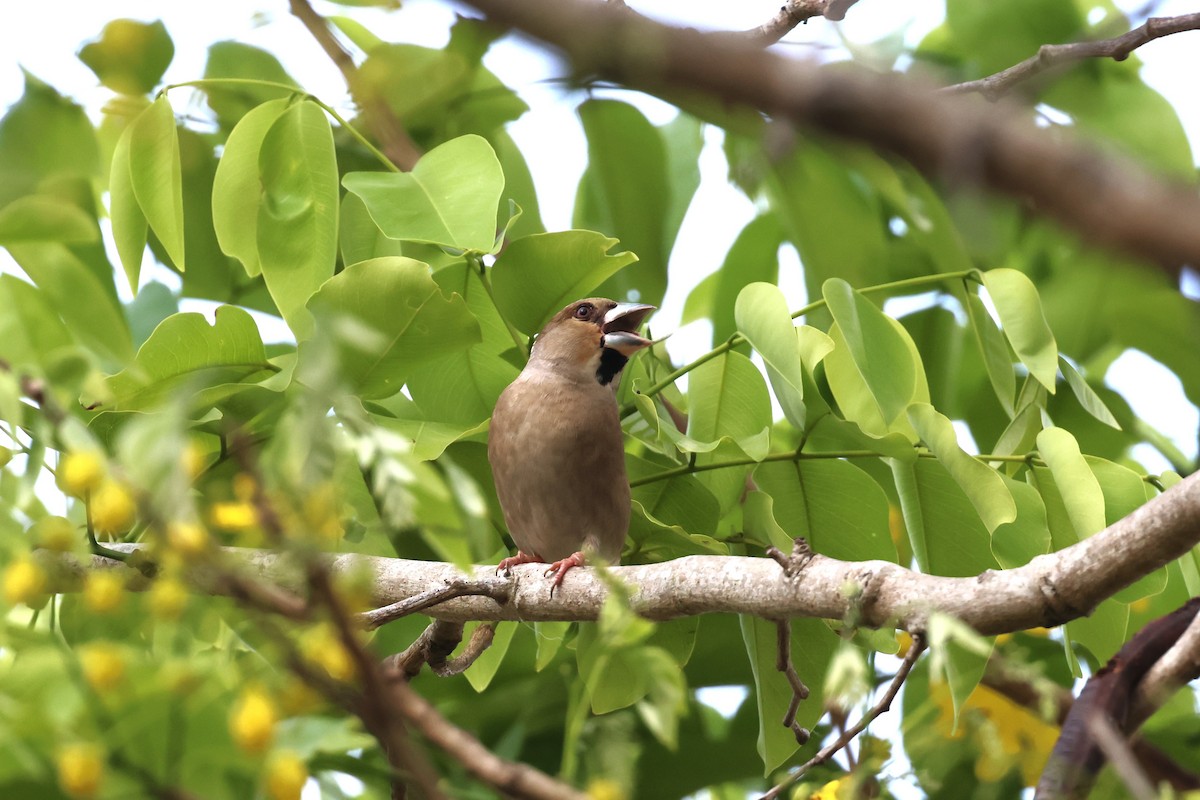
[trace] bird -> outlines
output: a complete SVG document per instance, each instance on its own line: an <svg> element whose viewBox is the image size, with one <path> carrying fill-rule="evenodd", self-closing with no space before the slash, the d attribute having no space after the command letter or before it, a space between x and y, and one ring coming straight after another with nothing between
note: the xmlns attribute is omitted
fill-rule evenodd
<svg viewBox="0 0 1200 800"><path fill-rule="evenodd" d="M503 517L519 552L499 562L497 574L523 563L546 563L545 577L553 576L551 593L561 585L569 570L597 557L607 564L618 564L628 528L631 510L631 496L625 468L623 440L615 392L628 358L653 343L635 332L655 306L596 298L576 300L557 313L537 335L524 369L499 397L489 427L488 454Z"/></svg>

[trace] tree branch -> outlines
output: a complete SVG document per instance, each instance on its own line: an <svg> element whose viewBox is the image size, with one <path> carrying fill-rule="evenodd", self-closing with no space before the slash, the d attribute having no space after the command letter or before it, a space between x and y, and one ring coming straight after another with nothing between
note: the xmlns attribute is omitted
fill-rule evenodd
<svg viewBox="0 0 1200 800"><path fill-rule="evenodd" d="M945 87L944 91L953 94L977 92L989 99L996 99L1008 92L1015 86L1049 70L1093 58L1111 58L1117 61L1125 60L1132 51L1156 39L1177 33L1200 29L1200 12L1177 16L1150 18L1142 25L1119 36L1104 40L1042 45L1034 56L1002 71L986 77Z"/></svg>
<svg viewBox="0 0 1200 800"><path fill-rule="evenodd" d="M563 51L577 73L595 74L633 88L669 97L681 90L700 91L716 99L758 109L775 118L863 142L908 161L932 179L974 184L1026 200L1093 243L1114 247L1176 270L1181 263L1200 263L1200 198L1192 187L1163 182L1136 165L1063 134L1038 130L1021 112L966 101L929 88L901 75L878 75L840 65L831 70L780 56L732 36L669 27L604 5L578 0L467 0L495 23L511 26Z"/></svg>
<svg viewBox="0 0 1200 800"><path fill-rule="evenodd" d="M828 0L787 0L772 19L765 23L741 34L750 42L758 46L763 47L778 43L784 36L800 24L806 23L808 19L825 14Z"/></svg>

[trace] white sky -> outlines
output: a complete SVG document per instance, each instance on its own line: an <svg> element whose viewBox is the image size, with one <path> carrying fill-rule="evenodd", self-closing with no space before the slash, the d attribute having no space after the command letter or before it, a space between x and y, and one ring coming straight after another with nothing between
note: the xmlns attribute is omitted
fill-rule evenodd
<svg viewBox="0 0 1200 800"><path fill-rule="evenodd" d="M111 94L73 54L109 20L121 16L148 21L162 18L174 40L177 52L165 78L171 83L201 76L209 43L223 39L235 39L271 50L302 85L329 103L349 108L342 78L282 1L249 4L235 0L211 0L202 4L141 0L69 1L14 5L0 34L0 109L19 99L23 87L19 64L81 102L95 115ZM548 229L569 228L575 188L586 161L586 145L573 111L583 95L566 93L560 84L542 81L562 74L553 59L521 42L506 40L495 45L487 64L522 95L533 109L510 127L529 159ZM727 182L720 132L710 129L701 161L702 184L682 227L670 265L670 289L656 320L656 332L676 329L685 297L696 281L719 266L731 242L754 212L751 203ZM844 42L868 43L901 28L912 45L940 22L944 5L936 0L861 0L839 25L818 19L793 31L780 47L800 57L838 58ZM1144 356L1132 353L1119 360L1108 377L1140 414L1170 436L1186 454L1194 456L1200 415L1183 397L1176 380ZM1200 32L1170 36L1140 49L1146 79L1176 106L1196 152L1200 152L1200 94L1194 90ZM437 46L445 42L455 11L450 5L432 0L408 0L400 12L345 7L315 0L318 12L353 16L382 38ZM676 0L630 0L633 6L648 15L704 28L745 29L762 23L777 11L778 1L680 3ZM680 330L668 343L674 358L688 361L709 347L706 322ZM806 301L797 258L789 247L782 250L781 286L795 306ZM665 104L626 91L617 95L640 106L656 123L668 120L673 112ZM288 339L287 329L278 319L258 315L266 340ZM1164 16L1195 11L1184 0L1165 0L1155 12ZM146 268L142 279L176 283L165 269ZM181 89L171 95L177 112L186 108L190 91ZM1151 470L1166 466L1151 450L1141 454ZM1124 9L1141 9L1145 0L1117 0ZM0 269L16 270L6 253L0 250Z"/></svg>

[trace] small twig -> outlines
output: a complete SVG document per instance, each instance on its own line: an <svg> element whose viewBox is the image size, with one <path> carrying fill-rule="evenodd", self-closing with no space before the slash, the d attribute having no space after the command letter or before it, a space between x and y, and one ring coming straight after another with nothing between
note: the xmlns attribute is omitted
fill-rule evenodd
<svg viewBox="0 0 1200 800"><path fill-rule="evenodd" d="M396 674L390 684L392 702L409 722L426 738L460 763L473 775L505 796L533 800L585 800L587 796L568 785L528 765L506 760L493 753L471 734L455 725L441 715L433 705L416 693L402 676Z"/></svg>
<svg viewBox="0 0 1200 800"><path fill-rule="evenodd" d="M977 92L989 99L996 99L1017 85L1053 68L1071 64L1091 58L1111 58L1117 61L1125 60L1133 50L1156 39L1177 33L1200 29L1200 12L1177 16L1150 18L1142 25L1119 36L1104 40L1042 45L1034 56L1002 71L986 77L945 87L947 93L966 93Z"/></svg>
<svg viewBox="0 0 1200 800"><path fill-rule="evenodd" d="M374 630L388 623L454 598L466 596L486 596L502 604L507 602L510 596L510 583L491 580L477 580L459 579L447 582L445 586L435 588L390 604L358 615L366 630Z"/></svg>
<svg viewBox="0 0 1200 800"><path fill-rule="evenodd" d="M814 767L826 762L862 732L873 721L888 710L917 660L925 648L925 640L921 634L914 634L909 650L885 693L875 705L865 713L858 723L845 731L833 742L823 748L808 761L789 774L786 778L760 798L760 800L775 800L788 788Z"/></svg>
<svg viewBox="0 0 1200 800"><path fill-rule="evenodd" d="M1142 769L1128 743L1109 717L1103 714L1095 714L1087 721L1089 731L1096 744L1111 764L1122 782L1136 800L1155 800L1159 795Z"/></svg>
<svg viewBox="0 0 1200 800"><path fill-rule="evenodd" d="M786 0L772 19L761 25L740 34L753 43L764 47L778 43L783 37L801 23L806 23L808 19L824 15L829 0Z"/></svg>
<svg viewBox="0 0 1200 800"><path fill-rule="evenodd" d="M800 678L793 664L791 653L791 619L775 621L777 633L777 654L776 669L785 675L792 692L792 697L782 721L783 726L792 730L798 744L805 745L811 736L810 732L796 722L796 716L801 702L809 697L810 691Z"/></svg>
<svg viewBox="0 0 1200 800"><path fill-rule="evenodd" d="M435 619L410 646L400 653L391 656L384 660L383 666L385 673L396 670L407 679L415 677L426 663L435 671L439 667L444 666L454 650L462 640L464 627L463 623Z"/></svg>
<svg viewBox="0 0 1200 800"><path fill-rule="evenodd" d="M785 555L779 549L772 546L766 548L765 553L779 564L788 578L793 577L801 571L816 555L804 537L798 537L793 540L793 549L790 555Z"/></svg>

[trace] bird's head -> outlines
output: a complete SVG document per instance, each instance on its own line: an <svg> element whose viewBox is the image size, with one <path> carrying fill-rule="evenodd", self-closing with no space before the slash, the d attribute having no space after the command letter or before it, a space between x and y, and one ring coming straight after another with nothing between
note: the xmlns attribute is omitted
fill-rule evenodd
<svg viewBox="0 0 1200 800"><path fill-rule="evenodd" d="M637 334L636 330L655 307L649 305L617 302L604 298L587 298L570 304L555 315L545 326L537 337L531 355L531 362L552 366L556 370L577 370L581 375L592 376L603 385L610 384L635 352L650 345L651 341Z"/></svg>

